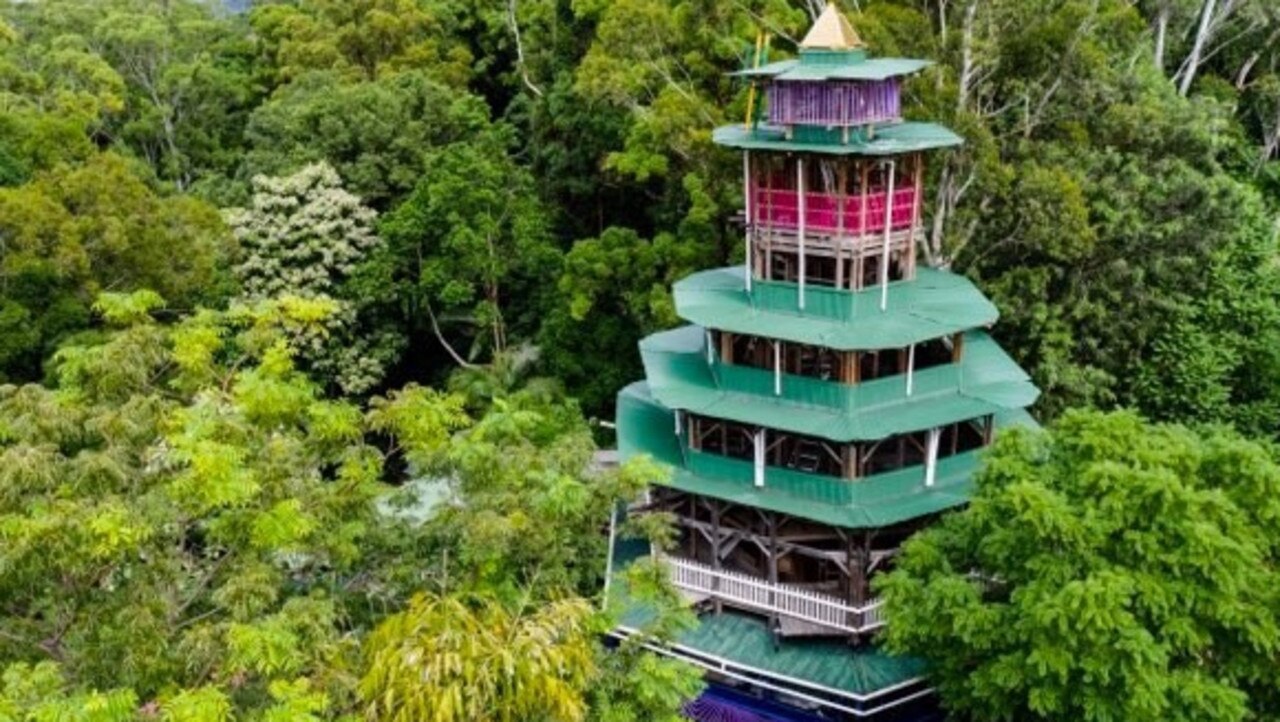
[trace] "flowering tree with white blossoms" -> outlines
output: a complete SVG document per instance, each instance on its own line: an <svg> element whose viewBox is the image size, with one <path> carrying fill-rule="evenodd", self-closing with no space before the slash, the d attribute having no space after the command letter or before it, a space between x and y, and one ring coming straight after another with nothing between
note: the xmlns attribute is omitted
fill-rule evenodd
<svg viewBox="0 0 1280 722"><path fill-rule="evenodd" d="M235 269L241 288L241 301L254 302L286 296L331 300L336 310L320 330L299 331L291 339L298 353L315 374L336 384L346 394L366 393L379 383L404 345L401 335L372 327L361 318L367 304L355 294L346 292L345 284L383 244L375 231L376 212L364 205L360 198L344 189L336 171L324 162L310 165L287 177L255 176L250 207L227 210L226 218L242 248L242 259Z"/></svg>

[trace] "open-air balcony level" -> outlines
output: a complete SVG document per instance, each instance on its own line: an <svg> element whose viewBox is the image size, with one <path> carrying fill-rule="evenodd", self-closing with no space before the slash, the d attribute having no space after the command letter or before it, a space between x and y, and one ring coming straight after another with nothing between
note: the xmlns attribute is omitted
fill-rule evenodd
<svg viewBox="0 0 1280 722"><path fill-rule="evenodd" d="M668 570L672 584L695 602L713 601L731 607L779 618L777 627L781 630L800 629L805 636L832 632L859 635L873 632L885 625L882 600L874 599L863 605L854 605L833 594L817 589L812 585L773 583L746 573L716 569L713 565L676 556L664 555L659 559Z"/></svg>

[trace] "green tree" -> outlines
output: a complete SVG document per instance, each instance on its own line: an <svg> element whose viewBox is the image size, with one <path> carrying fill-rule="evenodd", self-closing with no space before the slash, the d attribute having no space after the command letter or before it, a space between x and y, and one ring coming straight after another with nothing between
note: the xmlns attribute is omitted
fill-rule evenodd
<svg viewBox="0 0 1280 722"><path fill-rule="evenodd" d="M884 637L890 649L926 658L947 706L968 718L990 720L1236 720L1272 718L1280 711L1275 660L1280 652L1275 524L1280 517L1280 469L1273 450L1218 430L1199 435L1179 426L1146 424L1133 413L1070 412L1046 432L1010 432L987 453L970 507L908 540L894 570L876 583L893 621Z"/></svg>
<svg viewBox="0 0 1280 722"><path fill-rule="evenodd" d="M368 301L352 291L347 283L383 244L374 231L376 214L362 204L359 198L345 191L335 171L324 163L309 166L286 178L255 177L252 206L227 212L227 220L243 252L235 270L243 298L250 302L287 296L333 301L335 310L319 328L292 334L290 341L317 377L333 383L349 395L367 392L380 383L404 344L402 337L387 329L372 327L368 315Z"/></svg>
<svg viewBox="0 0 1280 722"><path fill-rule="evenodd" d="M256 175L286 175L307 164L323 160L333 165L349 189L377 209L385 210L409 192L427 169L426 155L429 151L472 136L486 125L489 111L481 99L442 84L421 72L404 72L361 83L348 83L336 72L315 72L306 74L278 91L271 100L255 109L244 134L249 147L244 156L240 176L243 180Z"/></svg>
<svg viewBox="0 0 1280 722"><path fill-rule="evenodd" d="M155 289L181 309L202 301L216 302L226 295L229 285L223 269L233 244L215 209L193 198L159 193L136 175L127 160L106 152L77 167L62 166L18 187L0 189L0 310L0 374L19 379L36 377L42 359L61 339L88 326L92 299L101 290Z"/></svg>
<svg viewBox="0 0 1280 722"><path fill-rule="evenodd" d="M252 10L252 26L261 39L261 49L281 81L287 81L313 70L333 70L353 79L373 79L407 69L426 69L434 78L459 87L465 85L470 73L471 57L457 27L458 4L436 0L308 0L298 3L266 4Z"/></svg>
<svg viewBox="0 0 1280 722"><path fill-rule="evenodd" d="M705 247L686 243L672 234L663 234L651 241L628 229L609 228L597 238L578 241L566 256L563 271L556 283L557 296L551 311L541 328L539 338L548 368L580 395L588 409L609 409L616 391L642 374L635 343L646 334L678 324L669 284L690 272L711 263Z"/></svg>
<svg viewBox="0 0 1280 722"><path fill-rule="evenodd" d="M408 322L421 329L430 329L456 362L463 366L471 359L502 352L510 346L509 336L514 333L527 338L535 332L550 288L559 269L560 255L550 234L550 214L535 192L533 176L505 153L510 138L506 127L494 126L474 138L424 153L425 172L405 201L385 217L381 230L388 242L385 265L398 302L413 310ZM453 350L460 335L470 346L462 353Z"/></svg>
<svg viewBox="0 0 1280 722"><path fill-rule="evenodd" d="M45 108L73 105L81 116L93 122L85 128L100 142L108 139L149 164L157 175L183 189L232 170L249 110L261 101L265 89L251 68L252 48L245 25L230 17L216 15L208 3L186 0L155 3L132 0L53 0L37 3L10 3L1 10L23 36L22 53L31 60L23 65L37 68L24 93Z"/></svg>
<svg viewBox="0 0 1280 722"><path fill-rule="evenodd" d="M370 640L370 670L362 681L361 694L368 702L367 717L402 722L430 719L436 722L469 722L484 719L506 722L547 719L578 722L586 718L584 693L588 681L595 675L590 607L581 600L561 600L512 613L494 600L418 597L403 611L385 620Z"/></svg>
<svg viewBox="0 0 1280 722"><path fill-rule="evenodd" d="M349 677L356 641L341 627L340 577L352 571L360 556L359 541L371 524L381 455L363 443L360 409L320 398L317 388L294 369L279 331L286 325L315 323L324 310L298 301L220 314L202 311L170 329L149 320L161 301L154 293L102 297L97 310L115 330L104 343L64 347L54 361L58 389L29 386L0 389L1 528L6 541L0 562L0 593L6 612L0 619L0 656L6 663L54 661L63 668L73 689L127 689L162 708L208 706L212 695L231 708L265 710L298 696L305 687L340 705L354 690Z"/></svg>

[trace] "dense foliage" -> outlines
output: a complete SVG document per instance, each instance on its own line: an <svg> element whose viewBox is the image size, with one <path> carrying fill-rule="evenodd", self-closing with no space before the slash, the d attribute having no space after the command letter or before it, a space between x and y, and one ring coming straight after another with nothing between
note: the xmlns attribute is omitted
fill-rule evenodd
<svg viewBox="0 0 1280 722"><path fill-rule="evenodd" d="M677 323L669 285L688 271L741 260L739 162L710 142L713 126L742 119L747 95L729 76L763 29L776 59L790 54L823 0L260 0L0 0L0 612L0 717L218 719L419 718L424 695L454 695L441 720L471 720L477 704L512 718L668 720L698 685L692 674L633 647L604 656L593 604L603 564L602 519L656 471L596 472L589 462L616 390L640 375L637 339ZM938 591L934 613L969 604L980 627L997 612L1047 636L1011 639L984 627L959 643L903 603L897 644L1015 655L1063 653L1013 682L994 661L936 655L955 706L974 711L1118 719L1204 712L1206 720L1275 712L1258 658L1274 652L1270 597L1269 501L1231 477L1267 480L1270 456L1220 429L1271 441L1280 415L1280 267L1275 263L1280 172L1280 12L1266 0L865 0L841 3L874 53L939 60L906 87L907 113L955 127L967 145L931 159L924 259L971 276L1003 313L994 332L1045 391L1036 412L1050 421L1072 406L1129 407L1156 421L1219 426L1205 441L1165 426L1141 443L1133 418L1067 416L1053 436L1002 445L982 486L986 501L919 542L889 589ZM1095 638L1055 639L1044 620L953 578L963 562L985 571L1028 606L1070 589L1110 605ZM1089 541L1075 556L1023 571L1019 559L1066 543L1013 527L1034 511ZM425 654L457 659L476 696L458 698L456 677L417 687L406 670ZM1190 538L1204 543L1157 561L1094 534L1124 521L1143 546ZM521 639L522 664L506 665L508 649L431 631L453 624ZM1204 581L1196 608L1166 609L1166 574ZM1137 638L1132 665L1113 671L1097 650L1121 633ZM980 531L1019 539L1004 557L953 545ZM1102 470L1086 455L1104 429L1119 466ZM1002 494L1031 487L1053 507L1025 509ZM1135 513L1141 505L1176 504L1166 527ZM1186 565L1208 554L1231 573L1224 572ZM1100 489L1102 471L1125 480Z"/></svg>
<svg viewBox="0 0 1280 722"><path fill-rule="evenodd" d="M97 719L131 719L138 708L160 710L168 720L208 720L261 713L264 719L317 719L367 706L373 716L420 719L404 686L404 644L434 644L411 658L438 656L464 680L483 672L514 709L545 709L551 720L587 719L595 684L692 690L693 675L671 677L670 662L596 663L606 653L594 633L605 624L580 596L593 593L605 558L600 526L615 501L634 495L653 470L640 465L609 474L588 472L591 436L573 405L524 390L494 399L478 419L466 413L467 397L413 386L361 406L329 397L295 368L290 348L296 334L326 323L333 302L294 297L196 314L166 327L151 320L162 299L150 292L103 296L96 309L112 329L101 342L65 346L50 363L57 387L0 387L0 534L5 540L0 556L0 654L9 666L2 699L22 715L57 709L76 715L107 703L114 713ZM503 637L532 624L518 651L531 670L510 669L491 657L511 650L476 648L478 629ZM462 648L401 633L402 625L427 625L447 611L454 627L471 618ZM578 662L567 679L552 673L553 699L523 677L546 672L537 660L571 653ZM382 483L389 454L425 475L396 494ZM368 629L405 604L367 644ZM379 434L394 442L386 451L367 442ZM70 695L54 703L66 679Z"/></svg>
<svg viewBox="0 0 1280 722"><path fill-rule="evenodd" d="M1147 425L1132 413L1069 412L1046 433L1014 433L1000 439L989 454L970 508L911 538L892 573L878 580L893 620L886 635L891 648L928 658L947 704L974 720L1219 720L1274 719L1280 712L1276 658L1280 650L1280 609L1276 525L1280 517L1280 469L1274 449L1221 431L1200 437L1182 427Z"/></svg>

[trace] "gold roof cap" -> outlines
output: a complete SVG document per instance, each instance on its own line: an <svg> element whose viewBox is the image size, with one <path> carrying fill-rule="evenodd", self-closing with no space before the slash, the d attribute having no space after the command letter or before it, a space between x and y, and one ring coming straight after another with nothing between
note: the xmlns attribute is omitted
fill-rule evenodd
<svg viewBox="0 0 1280 722"><path fill-rule="evenodd" d="M829 2L799 45L804 49L849 50L866 47L845 16L837 9L834 2Z"/></svg>

